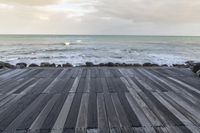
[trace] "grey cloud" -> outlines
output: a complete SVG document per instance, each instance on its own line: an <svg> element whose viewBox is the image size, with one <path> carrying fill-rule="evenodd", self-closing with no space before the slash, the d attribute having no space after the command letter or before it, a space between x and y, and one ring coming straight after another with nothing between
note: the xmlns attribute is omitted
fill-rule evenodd
<svg viewBox="0 0 200 133"><path fill-rule="evenodd" d="M98 15L100 16L115 17L123 19L128 19L134 22L158 22L171 23L169 22L178 23L183 23L200 22L200 16L198 15L200 11L200 2L197 0L170 0L166 1L160 0L99 0L100 4L96 5L95 6L95 7L98 11Z"/></svg>

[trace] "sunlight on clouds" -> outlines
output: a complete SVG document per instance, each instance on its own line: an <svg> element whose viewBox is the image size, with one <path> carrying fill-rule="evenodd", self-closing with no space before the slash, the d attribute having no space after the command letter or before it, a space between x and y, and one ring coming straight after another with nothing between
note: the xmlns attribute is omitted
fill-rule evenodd
<svg viewBox="0 0 200 133"><path fill-rule="evenodd" d="M15 7L13 6L8 4L4 4L0 3L0 9L11 9Z"/></svg>
<svg viewBox="0 0 200 133"><path fill-rule="evenodd" d="M108 34L107 33L121 34L122 32L126 34L131 34L164 33L168 34L176 33L180 33L180 31L185 31L185 33L200 33L200 27L194 27L200 24L200 14L199 16L200 9L200 0L166 0L168 1L160 0L0 0L0 21L1 23L0 28L2 33L7 32L32 33L49 33L78 33L76 34L85 33L89 34L92 33ZM187 28L191 26L191 29Z"/></svg>

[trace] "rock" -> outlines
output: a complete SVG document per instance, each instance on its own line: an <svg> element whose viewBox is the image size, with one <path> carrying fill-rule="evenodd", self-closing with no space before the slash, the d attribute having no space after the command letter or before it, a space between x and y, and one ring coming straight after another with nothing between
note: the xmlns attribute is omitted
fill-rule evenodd
<svg viewBox="0 0 200 133"><path fill-rule="evenodd" d="M65 63L67 64L63 64L62 67L73 67L73 65L69 63Z"/></svg>
<svg viewBox="0 0 200 133"><path fill-rule="evenodd" d="M2 62L0 62L0 66L1 70L3 68L15 68L15 66L8 63Z"/></svg>
<svg viewBox="0 0 200 133"><path fill-rule="evenodd" d="M111 62L109 62L105 65L111 67L115 66L115 64Z"/></svg>
<svg viewBox="0 0 200 133"><path fill-rule="evenodd" d="M28 66L30 67L39 67L39 65L33 63Z"/></svg>
<svg viewBox="0 0 200 133"><path fill-rule="evenodd" d="M173 64L173 67L186 68L190 66L183 64Z"/></svg>
<svg viewBox="0 0 200 133"><path fill-rule="evenodd" d="M148 63L144 63L143 66L146 67L158 67L160 65L156 64Z"/></svg>
<svg viewBox="0 0 200 133"><path fill-rule="evenodd" d="M100 63L100 64L97 65L99 66L105 66L105 64L104 63Z"/></svg>
<svg viewBox="0 0 200 133"><path fill-rule="evenodd" d="M16 67L21 69L27 67L27 64L25 63L18 63L17 62Z"/></svg>
<svg viewBox="0 0 200 133"><path fill-rule="evenodd" d="M50 65L50 63L46 62L42 62L40 65L40 67L49 67Z"/></svg>
<svg viewBox="0 0 200 133"><path fill-rule="evenodd" d="M144 63L143 66L148 67L152 66L151 65L151 63Z"/></svg>
<svg viewBox="0 0 200 133"><path fill-rule="evenodd" d="M141 67L143 65L139 64L132 64L132 66L137 67Z"/></svg>
<svg viewBox="0 0 200 133"><path fill-rule="evenodd" d="M199 69L196 73L199 78L200 76L200 71Z"/></svg>
<svg viewBox="0 0 200 133"><path fill-rule="evenodd" d="M200 63L195 63L193 67L192 66L192 70L195 74L199 69L200 71Z"/></svg>
<svg viewBox="0 0 200 133"><path fill-rule="evenodd" d="M85 63L87 67L88 65L90 67L95 65L91 62L87 62Z"/></svg>
<svg viewBox="0 0 200 133"><path fill-rule="evenodd" d="M58 67L63 67L60 65L60 64L56 66Z"/></svg>
<svg viewBox="0 0 200 133"><path fill-rule="evenodd" d="M191 66L192 66L196 63L193 61L186 61L185 64Z"/></svg>
<svg viewBox="0 0 200 133"><path fill-rule="evenodd" d="M168 65L166 64L164 64L160 66L164 67L168 67Z"/></svg>
<svg viewBox="0 0 200 133"><path fill-rule="evenodd" d="M49 67L56 67L56 64L54 63L52 64L50 64Z"/></svg>

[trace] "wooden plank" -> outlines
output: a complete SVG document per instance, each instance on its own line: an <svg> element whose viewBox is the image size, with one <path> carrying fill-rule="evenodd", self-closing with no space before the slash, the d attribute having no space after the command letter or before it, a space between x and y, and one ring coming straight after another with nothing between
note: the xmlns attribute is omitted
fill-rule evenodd
<svg viewBox="0 0 200 133"><path fill-rule="evenodd" d="M76 125L79 111L80 107L81 100L82 98L82 94L84 93L75 93L74 99L71 106L67 119L64 125L64 129L73 129L75 130Z"/></svg>
<svg viewBox="0 0 200 133"><path fill-rule="evenodd" d="M56 121L63 106L65 101L66 101L66 99L68 96L68 94L61 94L59 98L58 99L49 113L48 116L43 123L41 127L41 129L49 130L50 131L53 127Z"/></svg>
<svg viewBox="0 0 200 133"><path fill-rule="evenodd" d="M128 117L131 117L130 114L126 114L125 109L122 104L123 104L125 103L121 103L118 97L118 95L122 95L120 94L112 93L114 94L111 94L112 99L115 109L117 113L117 115L120 121L120 125L121 129L123 132L127 132L128 133L132 131L131 127L131 123L129 121ZM135 118L130 118L133 119Z"/></svg>
<svg viewBox="0 0 200 133"><path fill-rule="evenodd" d="M139 106L140 104L141 109L142 109L146 116L149 120L153 126L162 126L162 124L158 118L152 111L146 103L144 102L140 96L142 94L141 92L139 96L136 90L135 92L135 89L131 88L131 86L128 82L124 77L121 77L121 79L126 85L126 86L128 89L130 93L137 103ZM145 99L145 97L142 98Z"/></svg>
<svg viewBox="0 0 200 133"><path fill-rule="evenodd" d="M124 108L127 115L129 116L128 119L132 127L138 127L142 126L134 110L133 109L132 105L130 103L126 97L124 93L119 93L121 94L118 94L119 99L122 104L123 108Z"/></svg>
<svg viewBox="0 0 200 133"><path fill-rule="evenodd" d="M78 117L76 125L76 132L80 133L82 132L86 132L87 125L87 121L88 115L87 117L88 113L88 105L89 95L88 93L84 93L82 97L80 108L80 110L78 116Z"/></svg>
<svg viewBox="0 0 200 133"><path fill-rule="evenodd" d="M70 108L74 97L74 93L70 93L67 98L60 112L54 125L52 129L51 133L62 133L62 130L63 132L65 122L69 113Z"/></svg>
<svg viewBox="0 0 200 133"><path fill-rule="evenodd" d="M28 129L29 127L29 126L36 117L37 115L43 107L44 106L46 102L50 97L45 95L39 95L24 111L17 116L15 120L12 121L9 125L4 131L4 133L9 133L13 132L17 129Z"/></svg>
<svg viewBox="0 0 200 133"><path fill-rule="evenodd" d="M14 119L29 105L39 96L37 95L27 95L23 96L20 100L18 100L16 104L14 104L11 106L7 108L6 109L5 111L1 113L0 118L0 128L1 130L5 130Z"/></svg>
<svg viewBox="0 0 200 133"><path fill-rule="evenodd" d="M170 104L161 97L163 96L161 96L157 93L156 92L152 94L161 102L161 103L165 105L165 107L167 107L170 111L171 112L176 116L177 116L180 121L185 125L193 125L193 123L189 120L182 114L178 111ZM194 127L191 126L188 126L188 128L184 128L184 131L190 132L194 131L192 132L200 132L200 129L196 127L192 126Z"/></svg>
<svg viewBox="0 0 200 133"><path fill-rule="evenodd" d="M103 94L99 93L97 95L97 105L98 121L98 128L100 133L109 133L109 129L108 131L109 128L107 116L106 110L104 97Z"/></svg>
<svg viewBox="0 0 200 133"><path fill-rule="evenodd" d="M48 116L49 113L52 109L54 105L60 96L61 95L55 94L48 102L46 105L35 120L32 124L29 129L29 133L38 131L42 128L41 127L45 120Z"/></svg>
<svg viewBox="0 0 200 133"><path fill-rule="evenodd" d="M98 127L97 114L97 94L95 93L90 93L89 95L88 108L88 112L87 117L88 115L87 124L87 128L92 129L96 128Z"/></svg>
<svg viewBox="0 0 200 133"><path fill-rule="evenodd" d="M112 101L111 96L110 94L104 94L105 102L106 109L108 122L109 122L109 128L112 129L116 129L116 132L120 132L120 123L117 115Z"/></svg>

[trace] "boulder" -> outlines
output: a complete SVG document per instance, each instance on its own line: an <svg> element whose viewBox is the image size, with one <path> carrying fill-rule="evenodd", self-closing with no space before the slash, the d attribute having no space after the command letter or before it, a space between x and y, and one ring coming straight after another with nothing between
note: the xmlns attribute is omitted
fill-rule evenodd
<svg viewBox="0 0 200 133"><path fill-rule="evenodd" d="M16 67L21 69L27 67L27 64L22 62L23 63L18 63L17 62Z"/></svg>
<svg viewBox="0 0 200 133"><path fill-rule="evenodd" d="M190 67L188 65L184 64L173 64L173 67L185 68Z"/></svg>
<svg viewBox="0 0 200 133"><path fill-rule="evenodd" d="M164 67L168 67L168 65L166 64L164 64L160 66Z"/></svg>
<svg viewBox="0 0 200 133"><path fill-rule="evenodd" d="M62 67L73 67L73 65L69 63L65 63L67 64L62 64Z"/></svg>
<svg viewBox="0 0 200 133"><path fill-rule="evenodd" d="M191 66L192 66L196 63L193 61L186 61L185 64Z"/></svg>
<svg viewBox="0 0 200 133"><path fill-rule="evenodd" d="M50 67L56 67L56 65L57 64L53 63L48 66Z"/></svg>
<svg viewBox="0 0 200 133"><path fill-rule="evenodd" d="M106 66L111 67L115 66L115 64L111 62L108 62L106 65Z"/></svg>
<svg viewBox="0 0 200 133"><path fill-rule="evenodd" d="M133 67L141 67L143 65L139 64L132 64Z"/></svg>
<svg viewBox="0 0 200 133"><path fill-rule="evenodd" d="M200 76L200 71L199 69L196 73L199 78Z"/></svg>
<svg viewBox="0 0 200 133"><path fill-rule="evenodd" d="M143 66L146 67L158 67L160 65L156 64L148 63L144 63Z"/></svg>
<svg viewBox="0 0 200 133"><path fill-rule="evenodd" d="M105 66L105 64L104 63L100 63L100 64L97 65L99 66Z"/></svg>
<svg viewBox="0 0 200 133"><path fill-rule="evenodd" d="M90 67L95 65L91 62L86 62L86 64L85 62L86 66Z"/></svg>
<svg viewBox="0 0 200 133"><path fill-rule="evenodd" d="M49 67L50 65L50 63L46 62L42 62L40 65L40 67Z"/></svg>
<svg viewBox="0 0 200 133"><path fill-rule="evenodd" d="M56 66L58 67L63 67L60 65L60 64Z"/></svg>
<svg viewBox="0 0 200 133"><path fill-rule="evenodd" d="M39 65L33 63L28 66L30 67L39 67Z"/></svg>
<svg viewBox="0 0 200 133"><path fill-rule="evenodd" d="M8 63L2 62L0 62L0 68L15 68L15 66Z"/></svg>
<svg viewBox="0 0 200 133"><path fill-rule="evenodd" d="M193 67L192 66L192 70L195 74L199 69L200 71L200 63L195 63Z"/></svg>

